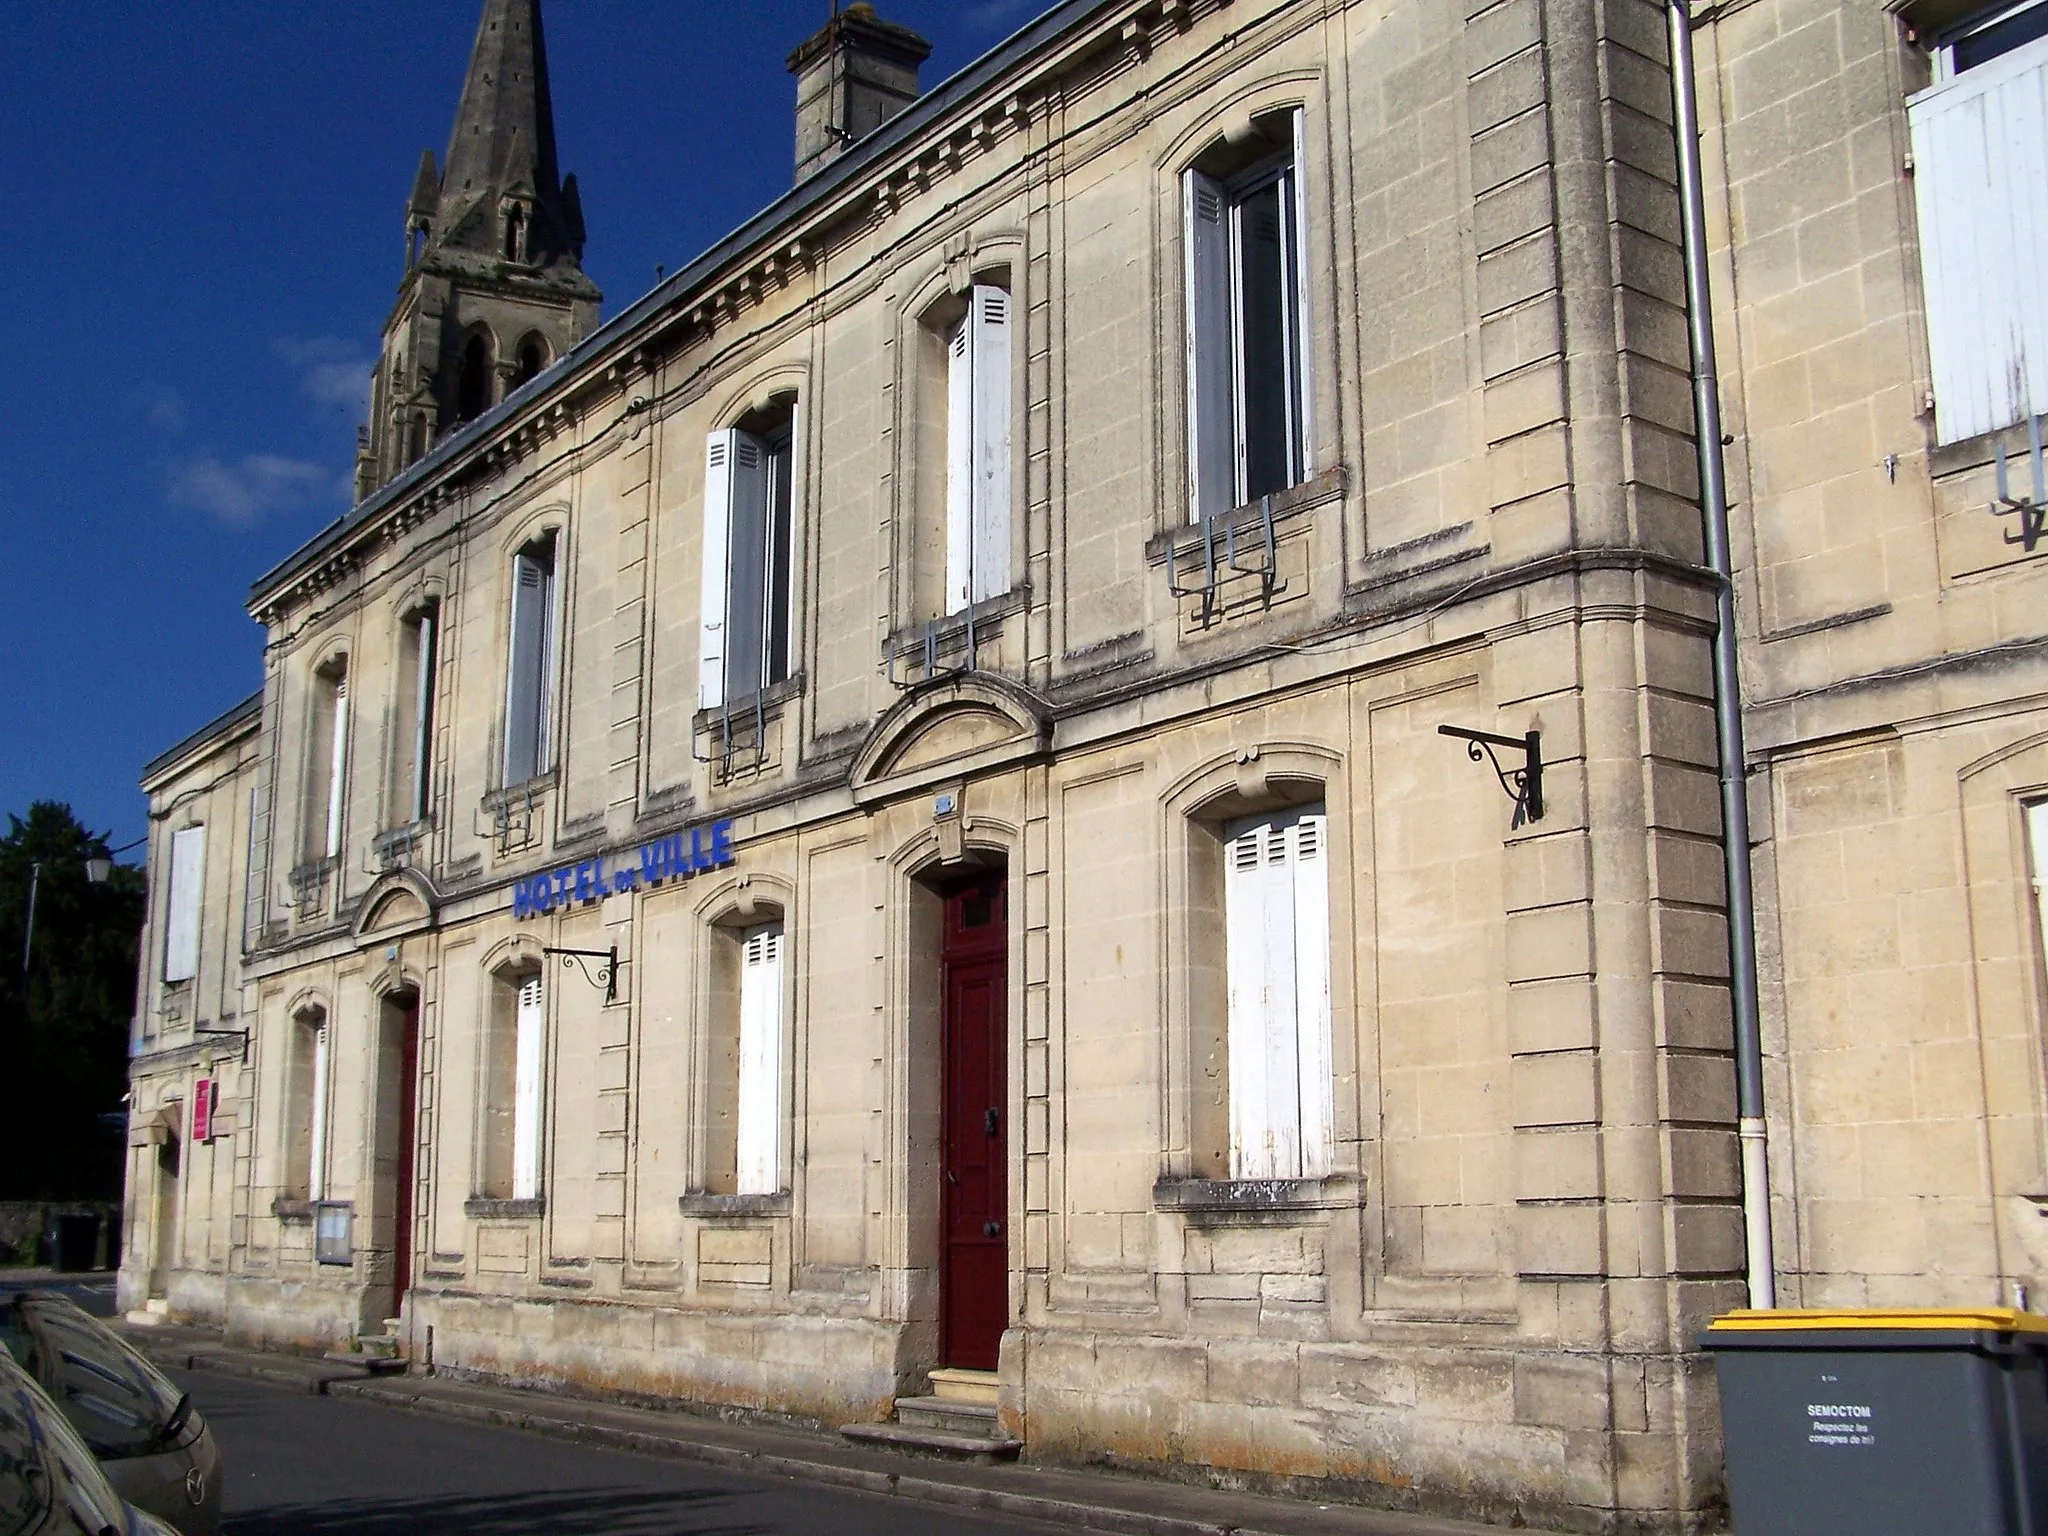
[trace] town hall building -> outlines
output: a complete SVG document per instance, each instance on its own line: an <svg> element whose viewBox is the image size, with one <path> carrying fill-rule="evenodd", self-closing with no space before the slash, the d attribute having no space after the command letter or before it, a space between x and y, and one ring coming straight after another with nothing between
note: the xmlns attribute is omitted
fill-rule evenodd
<svg viewBox="0 0 2048 1536"><path fill-rule="evenodd" d="M923 38L855 4L795 48L794 187L603 320L576 182L559 168L539 0L486 0L447 150L418 164L347 515L253 582L264 669L252 696L148 766L150 912L136 1022L122 1307L282 1348L394 1354L418 1370L779 1415L913 1444L935 1424L1031 1459L1092 1461L1587 1532L1699 1529L1725 1498L1707 1322L1736 1306L2025 1305L2048 1285L2048 541L2025 491L2042 320L2035 161L1995 148L2048 76L2048 4L1743 0L1702 8L1693 35L1732 534L1741 695L1716 685L1717 578L1704 526L1667 0L1066 0L937 86ZM1716 691L1743 724L1760 1036L1734 1006Z"/></svg>

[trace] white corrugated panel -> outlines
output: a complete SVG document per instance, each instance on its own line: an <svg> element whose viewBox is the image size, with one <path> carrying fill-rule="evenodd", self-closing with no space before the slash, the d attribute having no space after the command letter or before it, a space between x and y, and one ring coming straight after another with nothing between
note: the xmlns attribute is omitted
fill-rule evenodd
<svg viewBox="0 0 2048 1536"><path fill-rule="evenodd" d="M539 1130L543 1020L541 979L532 976L521 984L518 995L515 1031L515 1073L513 1131L512 1197L519 1200L537 1197L539 1186Z"/></svg>
<svg viewBox="0 0 2048 1536"><path fill-rule="evenodd" d="M2048 409L2048 320L2042 299L2048 248L2048 40L2043 38L1912 97L1908 107L1915 161L1914 180L1939 442L1952 442L2002 428Z"/></svg>
<svg viewBox="0 0 2048 1536"><path fill-rule="evenodd" d="M782 964L784 933L780 924L754 929L742 937L736 1131L737 1194L771 1194L780 1191L782 1012Z"/></svg>
<svg viewBox="0 0 2048 1536"><path fill-rule="evenodd" d="M176 831L171 838L169 888L166 913L164 978L168 983L191 980L197 972L202 909L205 842L205 827L196 825Z"/></svg>

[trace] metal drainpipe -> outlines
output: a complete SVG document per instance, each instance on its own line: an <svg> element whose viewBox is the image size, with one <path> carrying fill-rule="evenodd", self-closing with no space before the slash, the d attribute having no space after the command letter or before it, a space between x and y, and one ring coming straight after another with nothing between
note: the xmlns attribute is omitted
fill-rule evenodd
<svg viewBox="0 0 2048 1536"><path fill-rule="evenodd" d="M1716 577L1718 618L1712 656L1725 866L1748 1286L1751 1307L1767 1309L1775 1306L1775 1276L1771 1232L1752 876L1729 522L1707 260L1698 112L1688 0L1667 0L1681 213L1700 480L1707 562Z"/></svg>

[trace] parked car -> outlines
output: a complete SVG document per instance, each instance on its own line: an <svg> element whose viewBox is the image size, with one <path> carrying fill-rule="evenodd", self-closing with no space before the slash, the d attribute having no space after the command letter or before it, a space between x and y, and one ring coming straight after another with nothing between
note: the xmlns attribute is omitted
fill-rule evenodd
<svg viewBox="0 0 2048 1536"><path fill-rule="evenodd" d="M219 1536L222 1485L219 1453L211 1431L188 1397L121 1337L61 1293L31 1290L0 1303L0 1343L36 1380L97 1457L108 1480L126 1501L176 1526L186 1536Z"/></svg>
<svg viewBox="0 0 2048 1536"><path fill-rule="evenodd" d="M122 1500L70 1422L7 1350L0 1350L0 1536L179 1536L174 1528Z"/></svg>

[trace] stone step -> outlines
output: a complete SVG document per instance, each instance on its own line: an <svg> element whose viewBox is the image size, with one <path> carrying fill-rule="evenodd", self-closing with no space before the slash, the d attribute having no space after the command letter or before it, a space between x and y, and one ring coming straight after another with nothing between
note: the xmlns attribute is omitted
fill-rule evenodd
<svg viewBox="0 0 2048 1536"><path fill-rule="evenodd" d="M405 1357L401 1341L396 1335L362 1335L353 1341L354 1347L328 1351L324 1358L334 1363L354 1365L373 1373L383 1373L404 1370L408 1363Z"/></svg>
<svg viewBox="0 0 2048 1536"><path fill-rule="evenodd" d="M155 1326L169 1322L169 1301L165 1298L152 1298L145 1301L142 1307L125 1313L125 1321L138 1326Z"/></svg>
<svg viewBox="0 0 2048 1536"><path fill-rule="evenodd" d="M999 1438L996 1405L955 1401L932 1396L920 1398L899 1398L896 1404L896 1420L903 1427L940 1430L964 1436Z"/></svg>
<svg viewBox="0 0 2048 1536"><path fill-rule="evenodd" d="M955 1368L939 1368L929 1372L933 1397L952 1401L984 1404L993 1407L998 1401L999 1378L996 1372Z"/></svg>
<svg viewBox="0 0 2048 1536"><path fill-rule="evenodd" d="M863 1424L844 1425L840 1431L846 1439L910 1452L987 1462L1016 1459L1022 1448L1021 1443L1007 1438L957 1434L938 1429L914 1428L899 1424Z"/></svg>

